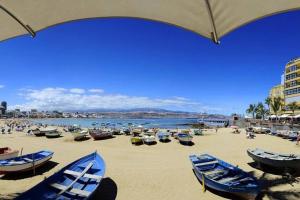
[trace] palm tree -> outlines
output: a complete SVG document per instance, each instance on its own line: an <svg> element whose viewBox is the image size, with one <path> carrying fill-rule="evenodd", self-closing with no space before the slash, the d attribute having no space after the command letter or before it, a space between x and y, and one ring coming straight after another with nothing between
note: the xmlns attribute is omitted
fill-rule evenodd
<svg viewBox="0 0 300 200"><path fill-rule="evenodd" d="M271 105L271 107L277 117L278 112L281 110L281 109L283 105L283 99L280 97L275 97L272 102Z"/></svg>
<svg viewBox="0 0 300 200"><path fill-rule="evenodd" d="M250 104L247 110L245 111L249 114L253 114L252 115L253 120L255 118L255 114L256 106L255 104Z"/></svg>
<svg viewBox="0 0 300 200"><path fill-rule="evenodd" d="M264 120L266 115L269 113L269 110L265 108L266 107L262 104L264 103L259 102L257 106L256 105L255 113L256 111L256 116L260 116L262 120Z"/></svg>
<svg viewBox="0 0 300 200"><path fill-rule="evenodd" d="M292 111L294 117L294 115L295 109L296 111L299 107L296 102L293 102L287 105L288 109ZM292 116L291 123L293 129L294 119Z"/></svg>
<svg viewBox="0 0 300 200"><path fill-rule="evenodd" d="M270 112L270 106L272 102L272 99L269 97L268 96L265 100L265 104L268 105L268 108Z"/></svg>
<svg viewBox="0 0 300 200"><path fill-rule="evenodd" d="M293 102L287 105L287 107L290 108L288 109L292 111L293 115L294 115L295 110L299 108L296 102Z"/></svg>

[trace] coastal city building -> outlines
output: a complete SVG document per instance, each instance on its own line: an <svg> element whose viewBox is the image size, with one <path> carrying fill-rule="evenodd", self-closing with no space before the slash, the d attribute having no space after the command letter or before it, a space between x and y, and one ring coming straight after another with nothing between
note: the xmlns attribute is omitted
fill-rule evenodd
<svg viewBox="0 0 300 200"><path fill-rule="evenodd" d="M300 58L296 58L288 62L285 68L285 72L284 91L286 105L292 102L297 102L300 106Z"/></svg>
<svg viewBox="0 0 300 200"><path fill-rule="evenodd" d="M275 86L270 90L269 95L270 98L273 99L276 97L280 97L283 99L284 103L283 108L285 108L278 113L281 114L291 114L291 112L288 108L287 105L293 102L296 102L300 107L300 57L290 60L285 66L284 73L281 77L281 84ZM295 111L296 115L300 113L300 109L296 109ZM271 107L270 110L271 114L275 114L274 113Z"/></svg>
<svg viewBox="0 0 300 200"><path fill-rule="evenodd" d="M7 102L3 101L2 101L0 105L0 116L5 115L7 110Z"/></svg>

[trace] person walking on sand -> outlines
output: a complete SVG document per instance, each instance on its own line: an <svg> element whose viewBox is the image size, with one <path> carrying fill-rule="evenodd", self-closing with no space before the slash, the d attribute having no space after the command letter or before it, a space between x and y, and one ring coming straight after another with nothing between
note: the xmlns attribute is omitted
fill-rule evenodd
<svg viewBox="0 0 300 200"><path fill-rule="evenodd" d="M300 137L300 135L298 131L296 146L297 145L299 145Z"/></svg>

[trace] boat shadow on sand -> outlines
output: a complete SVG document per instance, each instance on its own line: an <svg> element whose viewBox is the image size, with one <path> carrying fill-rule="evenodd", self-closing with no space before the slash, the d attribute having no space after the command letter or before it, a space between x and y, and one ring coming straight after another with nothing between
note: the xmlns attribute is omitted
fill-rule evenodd
<svg viewBox="0 0 300 200"><path fill-rule="evenodd" d="M24 172L21 172L9 174L3 175L0 179L5 180L18 180L22 179L31 178L34 176L43 175L44 173L49 171L59 164L59 163L52 161L48 161L47 164L46 164L35 169L35 175L33 175L33 170L28 171Z"/></svg>
<svg viewBox="0 0 300 200"><path fill-rule="evenodd" d="M263 172L275 175L287 175L287 173L291 174L292 177L299 177L300 175L300 171L297 171L293 170L295 171L289 170L291 171L286 171L283 169L271 167L263 164L258 164L255 162L249 162L251 163L246 163L253 168L254 168Z"/></svg>
<svg viewBox="0 0 300 200"><path fill-rule="evenodd" d="M188 142L181 142L179 141L180 144L184 146L194 146L196 144L193 142L192 141L187 143Z"/></svg>
<svg viewBox="0 0 300 200"><path fill-rule="evenodd" d="M270 177L270 173L264 172L263 173L260 177L256 177L260 184L261 188L261 192L257 198L257 200L259 200L263 199L267 197L269 199L292 200L300 199L300 190L293 189L289 190L281 191L272 191L271 188L278 186L285 185L289 184L287 185L294 187L294 184L299 184L300 180L299 178L283 175L278 175L277 177L271 176ZM253 175L254 175L254 172L248 172Z"/></svg>
<svg viewBox="0 0 300 200"><path fill-rule="evenodd" d="M95 193L91 199L94 200L100 199L103 200L115 200L117 196L117 193L118 189L117 185L111 178L107 177L102 180L100 186L95 192Z"/></svg>
<svg viewBox="0 0 300 200"><path fill-rule="evenodd" d="M100 186L95 192L95 193L91 199L94 200L100 199L103 200L115 200L117 196L117 193L118 189L116 183L110 178L104 178L101 182ZM11 193L13 194L0 195L0 199L3 200L9 200L14 199L20 195L22 193Z"/></svg>

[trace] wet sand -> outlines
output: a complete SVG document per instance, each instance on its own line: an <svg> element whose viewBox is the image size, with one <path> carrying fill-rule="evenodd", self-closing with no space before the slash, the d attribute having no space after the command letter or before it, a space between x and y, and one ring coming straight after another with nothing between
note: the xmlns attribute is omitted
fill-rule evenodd
<svg viewBox="0 0 300 200"><path fill-rule="evenodd" d="M292 181L288 181L282 176L264 172L254 167L252 159L247 155L246 150L249 148L263 148L270 151L300 154L300 146L296 146L293 142L269 135L256 135L256 139L246 139L244 130L239 134L232 134L232 129L228 128L221 128L217 133L213 130L204 131L204 136L194 136L194 145L190 146L185 146L180 144L173 137L171 142L167 143L163 143L159 142L155 145L149 146L146 145L136 146L131 145L129 136L116 136L116 138L104 140L95 141L91 138L85 141L78 142L74 141L71 135L67 133L63 133L63 138L48 139L44 137L27 136L24 132L15 132L11 134L0 135L0 147L8 146L14 149L19 149L23 148L23 154L25 154L45 149L54 151L54 155L50 163L46 166L37 170L37 174L33 177L31 172L25 174L14 176L5 176L0 179L0 199L12 198L21 192L25 191L41 181L46 177L51 175L67 164L79 158L96 150L102 155L106 163L106 171L105 178L96 194L95 199L110 200L114 199L125 200L155 200L159 199L170 200L196 200L203 199L208 200L223 199L227 198L232 199L236 197L229 196L211 191L202 192L202 187L193 172L191 164L188 157L191 154L209 153L228 162L238 166L246 171L254 174L263 184L263 192L261 196L262 199L300 199L300 183L296 180Z"/></svg>

